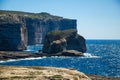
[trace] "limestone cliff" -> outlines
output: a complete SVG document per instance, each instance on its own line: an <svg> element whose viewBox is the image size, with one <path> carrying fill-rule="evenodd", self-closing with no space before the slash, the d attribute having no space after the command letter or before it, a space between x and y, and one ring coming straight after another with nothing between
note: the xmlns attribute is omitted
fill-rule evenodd
<svg viewBox="0 0 120 80"><path fill-rule="evenodd" d="M26 49L27 45L27 38L26 40L27 36L25 35L27 35L27 31L25 27L23 27L25 26L20 23L0 23L0 50L22 50Z"/></svg>
<svg viewBox="0 0 120 80"><path fill-rule="evenodd" d="M67 30L65 30L61 31L57 30L50 32L46 35L44 42L43 52L46 53L54 54L57 53L61 53L61 51L63 55L69 56L80 55L78 56L82 55L82 53L86 52L86 48L85 39L81 36L78 34L77 35L77 30L71 29Z"/></svg>
<svg viewBox="0 0 120 80"><path fill-rule="evenodd" d="M43 43L45 35L49 32L53 30L63 30L72 29L76 29L76 20L62 19L50 19L43 21L45 20L38 19L26 18L25 22L26 20L26 26L28 30L28 44L31 45L35 44L39 44Z"/></svg>
<svg viewBox="0 0 120 80"><path fill-rule="evenodd" d="M26 12L10 11L6 11L0 10L0 50L6 50L4 49L9 50L9 49L11 50L22 50L22 49L24 50L26 45L29 44L27 45L32 45L39 44L43 43L45 35L49 32L53 30L61 30L72 29L76 29L76 20L72 19L66 19L62 17L54 16L47 13L30 13ZM18 49L18 46L22 48L20 49ZM14 33L13 35L11 32L11 31ZM8 49L6 49L7 47Z"/></svg>

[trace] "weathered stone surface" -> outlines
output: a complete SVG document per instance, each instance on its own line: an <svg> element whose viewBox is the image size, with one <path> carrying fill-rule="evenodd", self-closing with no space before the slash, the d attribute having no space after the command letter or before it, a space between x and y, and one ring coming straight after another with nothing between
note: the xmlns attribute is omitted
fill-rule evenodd
<svg viewBox="0 0 120 80"><path fill-rule="evenodd" d="M76 50L81 52L84 53L86 52L86 46L85 39L81 36L75 32L76 33L70 34L67 38L66 36L67 45L66 49L69 50Z"/></svg>
<svg viewBox="0 0 120 80"><path fill-rule="evenodd" d="M19 67L21 66L14 67L16 66L0 66L0 72L1 72L0 76L0 80L5 80L3 79L8 80L92 80L83 73L76 70L63 68L49 67L24 67L26 66L22 67L23 66Z"/></svg>
<svg viewBox="0 0 120 80"><path fill-rule="evenodd" d="M53 30L61 30L72 29L76 29L76 20L65 19L61 17L54 16L47 13L41 13L37 14L31 13L20 12L10 11L0 11L0 50L22 50L26 49L27 43L29 44L27 45L32 45L39 44L43 43L45 35L49 32Z"/></svg>
<svg viewBox="0 0 120 80"><path fill-rule="evenodd" d="M72 29L76 29L76 20L74 19L65 19L65 18L52 15L51 15L48 13L29 13L25 12L11 11L4 11L0 10L0 23L4 24L8 26L12 26L10 25L9 24L9 23L14 25L15 27L15 24L19 23L21 24L21 28L23 24L25 29L26 27L27 33L26 39L28 39L27 41L28 45L32 45L39 44L43 43L45 35L49 32L53 30L63 30ZM4 26L5 25L0 25L0 27ZM16 29L12 27L11 29Z"/></svg>
<svg viewBox="0 0 120 80"><path fill-rule="evenodd" d="M64 50L66 50L66 45L67 47L66 40L64 39L60 39L62 40L57 40L52 42L49 48L48 52L51 53L56 53L60 52Z"/></svg>
<svg viewBox="0 0 120 80"><path fill-rule="evenodd" d="M0 51L0 61L5 61L13 59L20 59L31 58L35 58L40 57L47 56L47 55L39 53L26 52L22 51Z"/></svg>
<svg viewBox="0 0 120 80"><path fill-rule="evenodd" d="M26 18L25 20L26 22L26 26L28 30L28 44L30 45L39 44L43 43L45 35L49 32L53 31L54 30L63 30L72 29L76 29L76 20L62 19L54 19L56 20L52 19L46 20L46 21L39 19Z"/></svg>
<svg viewBox="0 0 120 80"><path fill-rule="evenodd" d="M83 56L83 53L75 50L66 50L64 51L63 51L61 55L64 56Z"/></svg>
<svg viewBox="0 0 120 80"><path fill-rule="evenodd" d="M70 55L68 54L70 53L70 49L71 50L75 50L71 52L73 54L69 54L72 55L80 55L78 56L82 55L80 54L86 52L86 48L85 39L81 36L77 34L77 30L69 29L71 30L56 31L56 30L51 32L46 35L44 44L43 48L43 52L46 53L50 53L51 54L63 52L63 54L66 53L68 53L65 55ZM64 52L65 50L69 50L69 51ZM78 54L77 53L77 52L81 52Z"/></svg>

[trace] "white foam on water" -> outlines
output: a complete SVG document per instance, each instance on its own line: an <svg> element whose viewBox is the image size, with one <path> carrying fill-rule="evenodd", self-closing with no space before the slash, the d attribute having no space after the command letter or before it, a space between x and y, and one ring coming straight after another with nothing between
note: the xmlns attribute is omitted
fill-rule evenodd
<svg viewBox="0 0 120 80"><path fill-rule="evenodd" d="M12 62L16 61L27 60L33 60L40 59L47 58L45 55L44 57L40 57L32 58L28 58L16 59L12 59L4 61L0 61L0 63ZM100 58L100 56L96 56L89 53L84 53L83 57L79 57L82 58ZM60 57L65 58L70 58L72 57L68 57L60 56L62 57L59 56L52 56L52 57L56 58L60 58L58 57L62 58Z"/></svg>
<svg viewBox="0 0 120 80"><path fill-rule="evenodd" d="M100 56L96 56L90 53L84 53L82 57L81 56L78 58L102 58ZM53 58L71 58L73 56L50 56ZM75 57L74 55L73 57Z"/></svg>
<svg viewBox="0 0 120 80"><path fill-rule="evenodd" d="M33 60L47 58L45 57L37 57L35 58L28 58L16 59L12 59L4 61L0 61L0 63L12 62L16 61L27 60Z"/></svg>
<svg viewBox="0 0 120 80"><path fill-rule="evenodd" d="M84 53L84 57L81 58L100 58L100 56L96 56L89 53Z"/></svg>

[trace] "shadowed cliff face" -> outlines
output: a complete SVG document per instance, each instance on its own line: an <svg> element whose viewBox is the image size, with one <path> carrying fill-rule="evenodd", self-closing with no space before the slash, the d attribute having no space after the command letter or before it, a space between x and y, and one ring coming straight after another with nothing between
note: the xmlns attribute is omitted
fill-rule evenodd
<svg viewBox="0 0 120 80"><path fill-rule="evenodd" d="M0 11L0 27L2 30L6 29L6 31L2 31L1 34L3 34L3 36L0 35L1 39L0 37L0 41L2 41L0 44L1 46L0 47L3 47L3 42L4 40L4 45L9 46L5 44L7 42L11 42L11 39L13 42L13 39L15 44L16 42L16 46L14 47L18 47L18 45L17 44L25 46L28 45L26 44L31 45L40 44L44 42L44 38L47 33L53 30L63 30L72 29L76 29L76 20L66 19L65 19L61 17L51 15L47 13L29 13L25 12L9 11ZM4 32L8 32L12 30L13 28L13 32L17 35L13 35L12 33L7 33ZM7 34L11 35L9 36L15 37L10 39L9 38L8 36L7 38ZM6 24L9 28L8 31L6 28ZM14 44L12 43L9 44L12 45L12 48ZM18 30L14 32L14 29L16 29ZM6 38L8 40L6 41L5 40ZM19 39L17 38L18 36L19 38ZM21 48L24 49L26 48ZM11 48L10 50L12 50ZM5 37L4 35L5 34ZM18 40L15 40L16 39Z"/></svg>
<svg viewBox="0 0 120 80"><path fill-rule="evenodd" d="M0 22L0 50L22 50L26 49L27 45L27 38L26 40L27 37L26 36L27 32L25 27L23 27L25 26L20 23L9 23L1 24Z"/></svg>
<svg viewBox="0 0 120 80"><path fill-rule="evenodd" d="M51 19L44 21L45 20L36 19L26 18L25 22L26 20L26 25L28 32L28 44L30 45L39 44L43 43L45 35L49 32L55 30L63 30L72 29L76 29L76 20L71 20L65 19L57 20Z"/></svg>

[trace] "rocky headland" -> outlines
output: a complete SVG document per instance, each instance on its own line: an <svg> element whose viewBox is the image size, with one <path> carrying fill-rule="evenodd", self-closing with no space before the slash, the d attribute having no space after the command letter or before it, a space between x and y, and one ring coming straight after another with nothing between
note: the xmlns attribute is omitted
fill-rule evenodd
<svg viewBox="0 0 120 80"><path fill-rule="evenodd" d="M62 30L73 29L77 29L77 25L76 22L78 22L74 19L69 19L57 16L52 15L48 13L43 12L41 13L31 13L27 12L13 11L8 11L0 10L0 50L9 51L16 51L25 50L27 47L27 45L31 45L40 44L44 42L44 38L47 33L54 30Z"/></svg>
<svg viewBox="0 0 120 80"><path fill-rule="evenodd" d="M61 56L59 55L66 56L79 56L83 55L84 52L86 52L86 48L85 39L77 33L77 27L76 20L74 19L68 19L61 17L52 15L48 13L43 12L41 13L33 13L14 11L7 11L1 10L0 13L0 51L22 51L26 49L28 45L44 44L43 51L43 53L46 53L50 55L56 55ZM57 53L62 53L60 54L55 54Z"/></svg>

